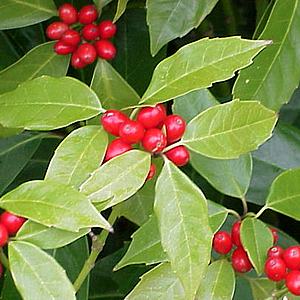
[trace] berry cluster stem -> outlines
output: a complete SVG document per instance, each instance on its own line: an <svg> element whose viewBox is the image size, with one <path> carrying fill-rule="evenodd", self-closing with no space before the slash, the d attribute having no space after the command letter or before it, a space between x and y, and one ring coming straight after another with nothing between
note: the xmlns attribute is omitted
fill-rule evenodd
<svg viewBox="0 0 300 300"><path fill-rule="evenodd" d="M9 263L8 259L5 254L2 247L1 249L0 247L0 260L2 265L7 269L9 269Z"/></svg>
<svg viewBox="0 0 300 300"><path fill-rule="evenodd" d="M98 235L96 235L91 232L90 235L92 239L91 252L82 269L78 276L73 285L76 292L78 291L84 282L86 278L91 271L95 265L97 258L103 249L106 240L109 234L108 230L104 230ZM112 212L108 220L108 221L112 226L117 218L117 215L113 212Z"/></svg>
<svg viewBox="0 0 300 300"><path fill-rule="evenodd" d="M170 145L163 150L162 153L165 153L172 149L177 147L180 146L184 145L182 141L181 140L175 143Z"/></svg>
<svg viewBox="0 0 300 300"><path fill-rule="evenodd" d="M241 199L243 207L243 216L245 216L246 215L248 211L248 207L246 198L243 196L239 199Z"/></svg>
<svg viewBox="0 0 300 300"><path fill-rule="evenodd" d="M281 298L283 296L288 293L288 290L285 286L285 288L278 290L274 291L272 294L272 300L276 300Z"/></svg>

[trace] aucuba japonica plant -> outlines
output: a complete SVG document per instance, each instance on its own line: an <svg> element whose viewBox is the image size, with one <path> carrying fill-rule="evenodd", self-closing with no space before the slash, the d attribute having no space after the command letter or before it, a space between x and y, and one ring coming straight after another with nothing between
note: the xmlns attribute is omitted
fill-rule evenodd
<svg viewBox="0 0 300 300"><path fill-rule="evenodd" d="M73 300L111 299L238 300L270 300L297 299L300 294L300 251L298 225L300 218L300 151L299 110L300 52L300 0L251 1L237 0L173 0L97 0L93 1L33 0L5 0L0 6L0 251L1 299L8 300Z"/></svg>

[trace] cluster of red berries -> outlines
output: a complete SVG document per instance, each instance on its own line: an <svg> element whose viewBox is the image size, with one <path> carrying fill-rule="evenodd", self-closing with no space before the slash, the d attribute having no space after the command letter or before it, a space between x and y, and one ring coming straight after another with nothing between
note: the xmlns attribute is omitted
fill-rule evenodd
<svg viewBox="0 0 300 300"><path fill-rule="evenodd" d="M47 37L52 40L57 40L54 46L54 50L57 54L62 55L72 54L71 61L71 65L75 68L83 68L96 60L97 56L103 59L109 60L114 58L116 54L116 49L113 43L109 39L115 36L117 29L116 25L109 20L105 20L97 24L93 23L98 19L99 15L97 9L94 5L87 5L82 7L78 13L77 9L70 3L66 3L59 7L58 12L61 21L57 21L52 23L47 27L46 32ZM74 30L79 22L80 31ZM75 27L72 28L73 23Z"/></svg>
<svg viewBox="0 0 300 300"><path fill-rule="evenodd" d="M145 150L154 154L158 154L162 152L168 144L169 145L180 140L185 131L186 123L179 115L167 115L164 105L159 104L153 107L147 107L141 108L137 114L136 120L132 120L120 111L116 110L108 110L101 116L101 123L104 129L109 133L118 137L110 143L107 149L104 161L107 161L132 149L132 144L140 143ZM169 150L164 153L175 165L182 166L188 163L190 155L186 147L180 145ZM155 175L156 169L154 164L151 164L150 170L148 175L147 180L151 179Z"/></svg>

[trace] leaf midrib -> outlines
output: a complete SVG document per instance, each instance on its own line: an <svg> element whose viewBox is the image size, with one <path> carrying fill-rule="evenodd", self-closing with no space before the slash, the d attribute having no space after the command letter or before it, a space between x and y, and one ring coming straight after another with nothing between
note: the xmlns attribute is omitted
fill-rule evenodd
<svg viewBox="0 0 300 300"><path fill-rule="evenodd" d="M15 0L9 0L11 1L24 6L29 6L27 7L33 8L40 11L46 12L52 15L55 15L55 11L53 10L48 9L41 6L36 5L24 2L25 1Z"/></svg>

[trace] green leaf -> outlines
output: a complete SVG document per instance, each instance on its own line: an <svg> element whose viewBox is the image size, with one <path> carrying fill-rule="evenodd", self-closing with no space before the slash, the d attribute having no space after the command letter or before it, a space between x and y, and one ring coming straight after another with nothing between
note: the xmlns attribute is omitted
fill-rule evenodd
<svg viewBox="0 0 300 300"><path fill-rule="evenodd" d="M176 97L184 95L191 91L209 87L215 82L226 80L232 78L236 71L252 63L252 58L270 43L269 41L255 41L242 39L239 37L229 37L225 38L219 38L211 39L205 38L182 47L178 52L164 60L158 65L154 71L152 79L148 88L142 98L141 103L150 105L166 101Z"/></svg>
<svg viewBox="0 0 300 300"><path fill-rule="evenodd" d="M271 232L269 228L261 221L257 219L253 218L247 218L243 220L241 227L241 238L242 244L248 255L250 260L256 271L258 275L262 274L264 270L264 265L267 258L267 252L269 248L273 246L273 237Z"/></svg>
<svg viewBox="0 0 300 300"><path fill-rule="evenodd" d="M67 72L68 67L69 63L69 57L67 56L57 55L53 50L54 42L51 42L39 45L30 51L24 56L19 60L5 69L0 72L0 79L1 83L0 90L0 94L13 90L18 87L20 83L45 75L53 76L57 77L64 76Z"/></svg>
<svg viewBox="0 0 300 300"><path fill-rule="evenodd" d="M211 264L208 268L208 270L204 279L201 283L195 300L231 300L233 296L235 288L235 275L231 265L227 260L223 259L215 262Z"/></svg>
<svg viewBox="0 0 300 300"><path fill-rule="evenodd" d="M215 188L224 194L239 198L245 195L249 186L252 173L252 159L250 154L245 154L241 156L237 159L225 160L220 160L209 158L197 153L192 152L190 162L194 169L198 172Z"/></svg>
<svg viewBox="0 0 300 300"><path fill-rule="evenodd" d="M136 231L132 236L132 241L128 249L128 250L119 263L115 266L114 271L118 270L128 265L137 264L144 264L149 265L163 262L168 261L167 257L161 246L160 236L157 223L157 219L155 215L152 215L147 222Z"/></svg>
<svg viewBox="0 0 300 300"><path fill-rule="evenodd" d="M29 161L33 155L36 151L41 141L45 134L35 134L26 132L15 136L7 137L9 138L0 139L0 179L1 177L0 186L0 194L2 194L5 190L13 181L22 170Z"/></svg>
<svg viewBox="0 0 300 300"><path fill-rule="evenodd" d="M118 0L117 10L113 20L114 23L122 16L126 9L127 4L129 0Z"/></svg>
<svg viewBox="0 0 300 300"><path fill-rule="evenodd" d="M0 123L0 139L9 137L15 135L20 134L22 131L22 129L18 128L11 128L3 127Z"/></svg>
<svg viewBox="0 0 300 300"><path fill-rule="evenodd" d="M183 96L177 97L174 101L172 108L174 114L177 114L183 117L186 122L190 121L200 113L213 106L219 104L219 103L211 93L208 89L200 89L202 90L197 90L189 93Z"/></svg>
<svg viewBox="0 0 300 300"><path fill-rule="evenodd" d="M212 158L223 159L232 159L253 150L257 149L259 145L263 143L271 137L272 131L277 121L277 117L276 113L266 108L256 101L241 102L236 100L230 102L212 107L195 117L188 125L185 133L181 141L191 150Z"/></svg>
<svg viewBox="0 0 300 300"><path fill-rule="evenodd" d="M98 227L104 228L110 230L111 228L107 221L100 215L86 197L72 188L63 184L50 181L37 181L39 180L25 183L0 198L0 207L13 213L27 218L47 226L53 226L60 229L76 232L83 228Z"/></svg>
<svg viewBox="0 0 300 300"><path fill-rule="evenodd" d="M267 38L273 40L273 44L263 53L257 59L254 65L242 71L241 72L234 86L234 96L242 100L255 99L259 100L266 106L274 110L278 111L281 106L289 101L294 91L298 86L300 78L300 70L294 68L299 64L300 60L296 45L300 43L300 22L299 18L300 10L300 0L277 0L273 8L263 32L258 39L263 39Z"/></svg>
<svg viewBox="0 0 300 300"><path fill-rule="evenodd" d="M176 300L181 300L186 299L184 291L182 286L179 280L173 271L169 263L165 263L159 265L143 275L138 285L132 290L130 294L126 296L125 300L141 300L145 299Z"/></svg>
<svg viewBox="0 0 300 300"><path fill-rule="evenodd" d="M99 114L102 110L101 105L96 94L84 84L78 80L70 77L55 78L46 76L43 76L21 84L18 88L13 91L0 95L0 104L1 108L0 115L0 123L6 127L24 128L30 130L51 130L66 126L77 121L88 119Z"/></svg>
<svg viewBox="0 0 300 300"><path fill-rule="evenodd" d="M10 271L7 270L4 275L4 279L3 286L1 290L1 300L22 300L22 299L15 285L12 277Z"/></svg>
<svg viewBox="0 0 300 300"><path fill-rule="evenodd" d="M0 31L0 41L1 45L0 52L0 70L2 70L13 63L19 58L19 54L16 50L13 43L12 42L9 38L9 35L4 31Z"/></svg>
<svg viewBox="0 0 300 300"><path fill-rule="evenodd" d="M153 56L166 44L170 41L178 37L182 37L188 33L192 29L197 27L212 10L218 1L219 0L210 0L198 1L188 0L183 2L180 0L169 1L159 0L153 1L147 0L147 22L149 26L149 30L151 43L151 52Z"/></svg>
<svg viewBox="0 0 300 300"><path fill-rule="evenodd" d="M82 184L80 191L86 195L88 199L98 206L103 210L107 208L115 205L127 199L140 189L144 183L150 168L151 154L138 150L132 150L114 158L103 165L93 173L89 179Z"/></svg>
<svg viewBox="0 0 300 300"><path fill-rule="evenodd" d="M223 224L225 221L228 215L227 209L221 205L209 200L207 200L208 207L209 221L210 228L212 229L213 233L217 232Z"/></svg>
<svg viewBox="0 0 300 300"><path fill-rule="evenodd" d="M16 235L15 240L19 241L23 241L31 243L43 249L52 249L62 247L74 241L87 234L91 230L88 228L81 229L77 232L72 232L59 229L52 227L48 227L34 222L29 220L23 225Z"/></svg>
<svg viewBox="0 0 300 300"><path fill-rule="evenodd" d="M121 76L106 60L102 59L98 59L98 61L94 73L91 84L91 88L95 91L101 101L103 106L107 109L116 109L118 110L126 107L136 105L140 101L140 97L138 95L134 90Z"/></svg>
<svg viewBox="0 0 300 300"><path fill-rule="evenodd" d="M42 0L44 1L36 0L7 0L0 5L1 14L0 25L0 30L16 28L23 27L38 23L48 19L57 14L57 10L55 5L52 0Z"/></svg>
<svg viewBox="0 0 300 300"><path fill-rule="evenodd" d="M248 280L250 284L252 292L253 298L253 300L260 300L269 298L273 291L275 290L276 286L275 282L273 282L267 278L249 278Z"/></svg>
<svg viewBox="0 0 300 300"><path fill-rule="evenodd" d="M32 244L24 242L9 242L9 255L10 267L14 281L18 289L24 300L45 299L62 300L60 299L76 300L75 291L64 270L53 258Z"/></svg>
<svg viewBox="0 0 300 300"><path fill-rule="evenodd" d="M299 183L300 177L300 168L295 169L291 169L284 172L277 177L272 184L269 194L266 201L266 207L291 217L297 220L300 220L300 187Z"/></svg>
<svg viewBox="0 0 300 300"><path fill-rule="evenodd" d="M207 205L206 199L199 188L183 173L167 159L161 173L157 181L154 210L158 220L158 224L161 236L162 245L170 260L173 269L176 273L183 285L186 295L186 299L194 299L196 293L199 285L205 274L210 257L212 233L209 224Z"/></svg>
<svg viewBox="0 0 300 300"><path fill-rule="evenodd" d="M54 156L51 161L45 177L46 180L50 179L59 182L78 188L89 176L92 172L100 166L104 158L108 142L108 138L107 134L101 126L85 126L74 131L66 137L56 150Z"/></svg>

